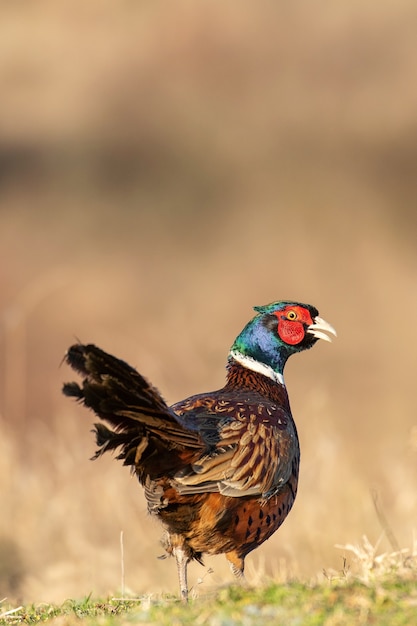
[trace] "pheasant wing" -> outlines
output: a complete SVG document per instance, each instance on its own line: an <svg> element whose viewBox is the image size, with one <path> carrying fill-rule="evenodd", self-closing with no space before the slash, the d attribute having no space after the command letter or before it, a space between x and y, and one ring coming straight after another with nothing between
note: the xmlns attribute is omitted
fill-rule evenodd
<svg viewBox="0 0 417 626"><path fill-rule="evenodd" d="M217 401L213 397L200 401L207 406L204 412L199 412L194 408L193 421L198 424L200 433L206 442L218 438L209 452L205 452L187 468L182 470L175 475L178 491L182 494L217 491L224 495L235 497L254 495L269 497L279 490L281 486L287 482L293 469L293 462L298 450L295 426L291 416L282 407L266 402L255 402L228 400L222 399ZM216 413L216 421L212 419Z"/></svg>

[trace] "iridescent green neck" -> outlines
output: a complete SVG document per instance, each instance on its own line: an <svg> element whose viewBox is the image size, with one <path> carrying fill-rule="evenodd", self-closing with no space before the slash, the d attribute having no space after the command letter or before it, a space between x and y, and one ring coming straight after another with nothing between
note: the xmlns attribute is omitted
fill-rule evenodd
<svg viewBox="0 0 417 626"><path fill-rule="evenodd" d="M272 323L278 324L276 318L270 320L264 315L258 313L245 327L236 339L231 349L231 354L241 355L237 360L245 359L245 365L251 369L267 371L270 378L276 378L281 381L285 364L291 353L287 346L280 340L277 334L271 327Z"/></svg>

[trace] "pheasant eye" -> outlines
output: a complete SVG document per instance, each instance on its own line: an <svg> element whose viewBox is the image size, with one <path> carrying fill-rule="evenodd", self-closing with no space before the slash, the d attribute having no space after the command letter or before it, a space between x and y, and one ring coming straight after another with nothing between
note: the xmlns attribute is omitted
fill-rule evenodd
<svg viewBox="0 0 417 626"><path fill-rule="evenodd" d="M294 310L290 310L287 314L287 319L291 321L293 321L297 319L297 314Z"/></svg>

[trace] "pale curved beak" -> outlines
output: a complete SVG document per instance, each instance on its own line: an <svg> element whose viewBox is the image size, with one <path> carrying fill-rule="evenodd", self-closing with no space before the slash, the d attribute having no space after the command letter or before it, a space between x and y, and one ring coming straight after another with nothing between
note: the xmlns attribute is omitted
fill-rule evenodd
<svg viewBox="0 0 417 626"><path fill-rule="evenodd" d="M329 335L337 336L336 330L326 321L322 317L316 316L313 321L313 324L309 325L307 329L307 332L313 335L315 338L330 342L333 341Z"/></svg>

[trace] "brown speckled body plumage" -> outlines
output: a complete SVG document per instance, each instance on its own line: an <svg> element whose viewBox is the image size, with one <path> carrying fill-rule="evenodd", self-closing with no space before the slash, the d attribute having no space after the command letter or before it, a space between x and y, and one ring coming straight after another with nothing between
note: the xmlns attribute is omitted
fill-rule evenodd
<svg viewBox="0 0 417 626"><path fill-rule="evenodd" d="M300 454L296 429L291 415L286 388L276 384L260 374L248 370L233 361L229 366L227 385L222 389L213 393L196 396L174 405L172 409L188 423L187 414L195 421L196 416L203 416L199 423L200 429L209 428L217 448L223 449L230 445L230 453L227 462L239 470L233 479L240 480L247 478L268 488L262 494L234 497L215 492L202 493L201 481L198 485L199 494L186 493L193 488L192 480L188 480L186 486L179 484L176 489L172 489L172 481L165 476L152 482L152 489L159 492L163 505L154 505L149 485L146 491L151 511L158 515L171 534L179 536L188 556L200 560L202 553L213 554L225 553L236 574L243 570L243 563L246 555L270 537L284 521L294 502L297 490ZM177 472L177 480L184 480L183 476ZM180 514L179 505L184 507L184 514Z"/></svg>

